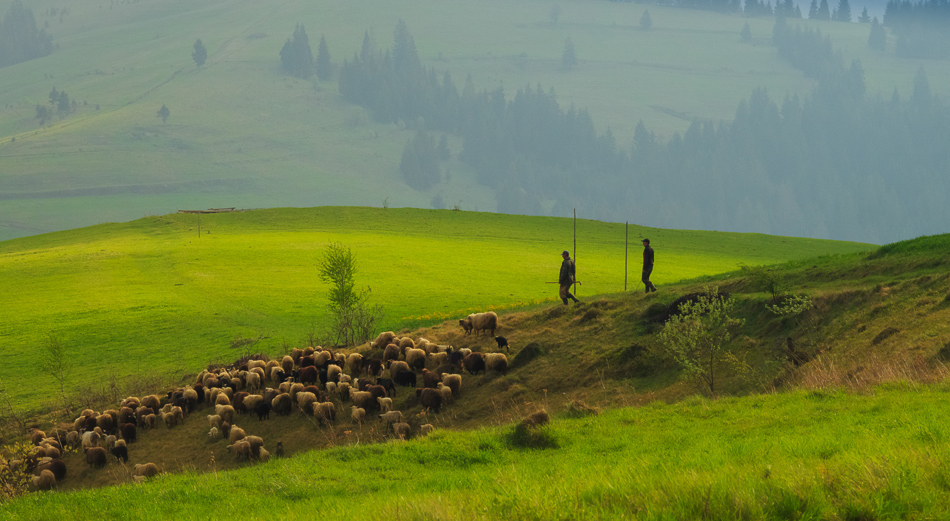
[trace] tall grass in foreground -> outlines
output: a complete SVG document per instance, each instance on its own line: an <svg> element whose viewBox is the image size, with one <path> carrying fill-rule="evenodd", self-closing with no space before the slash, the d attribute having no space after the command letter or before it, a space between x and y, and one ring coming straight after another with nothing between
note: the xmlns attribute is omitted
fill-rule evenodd
<svg viewBox="0 0 950 521"><path fill-rule="evenodd" d="M695 397L673 405L654 403L644 407L609 410L598 416L556 418L540 430L544 449L516 445L512 426L465 432L438 431L425 439L311 452L289 460L275 460L239 471L162 476L142 486L129 485L74 493L39 493L0 505L0 517L56 520L80 512L87 516L128 518L153 519L204 519L233 514L246 519L310 519L318 512L323 518L374 519L579 519L609 518L672 519L927 519L942 517L950 509L949 428L944 410L950 386L943 382L924 386L898 382L876 387L861 395L828 390L710 400Z"/></svg>

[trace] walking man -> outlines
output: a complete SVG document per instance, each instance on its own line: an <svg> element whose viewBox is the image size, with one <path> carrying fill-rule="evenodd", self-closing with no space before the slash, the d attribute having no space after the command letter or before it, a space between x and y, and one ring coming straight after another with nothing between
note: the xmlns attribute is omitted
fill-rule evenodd
<svg viewBox="0 0 950 521"><path fill-rule="evenodd" d="M569 252L565 250L561 253L563 259L559 275L559 281L560 288L559 295L564 305L568 305L568 299L572 300L576 303L580 301L571 294L570 289L575 281L575 265L573 261L570 257Z"/></svg>
<svg viewBox="0 0 950 521"><path fill-rule="evenodd" d="M649 279L653 269L654 263L654 251L650 244L650 239L643 239L642 243L644 247L643 257L642 280L645 286L645 292L648 293L657 291L655 286L651 283Z"/></svg>

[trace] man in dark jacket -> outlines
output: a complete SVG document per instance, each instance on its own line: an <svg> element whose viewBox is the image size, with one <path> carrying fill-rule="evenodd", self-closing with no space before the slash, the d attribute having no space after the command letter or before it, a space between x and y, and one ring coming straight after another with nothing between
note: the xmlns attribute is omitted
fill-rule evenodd
<svg viewBox="0 0 950 521"><path fill-rule="evenodd" d="M575 265L573 261L570 257L569 252L565 250L561 253L563 259L559 275L559 281L560 288L559 295L564 305L568 305L568 299L572 300L576 303L580 301L569 291L571 287L575 282Z"/></svg>
<svg viewBox="0 0 950 521"><path fill-rule="evenodd" d="M649 279L653 269L654 263L654 251L650 245L650 239L643 239L642 243L644 247L643 257L642 280L645 286L645 293L656 292L656 287L651 283Z"/></svg>

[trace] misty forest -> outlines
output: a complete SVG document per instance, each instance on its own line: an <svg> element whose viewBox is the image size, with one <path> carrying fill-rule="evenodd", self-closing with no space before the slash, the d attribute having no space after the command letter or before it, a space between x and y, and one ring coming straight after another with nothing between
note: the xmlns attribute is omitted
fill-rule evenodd
<svg viewBox="0 0 950 521"><path fill-rule="evenodd" d="M453 206L438 188L451 179L448 161L454 157L492 197L498 213L567 216L574 210L584 218L675 228L739 231L881 243L945 230L950 216L944 197L950 187L950 147L946 146L950 123L947 104L931 89L927 62L938 64L950 57L950 6L938 0L889 2L880 21L866 11L855 17L847 0L830 9L827 0L803 10L792 2L680 1L674 7L742 20L772 20L771 35L758 35L758 41L810 82L807 91L792 93L751 85L728 119L690 118L685 131L658 132L640 118L628 142L620 140L583 105L559 101L557 79L513 86L498 82L491 88L470 72L460 77L420 57L409 21L399 18L390 45L379 45L368 27L347 29L363 36L361 48L350 55L333 55L334 40L321 35L314 53L305 23L298 22L282 47L273 49L274 68L267 72L312 81L323 90L334 83L342 100L364 109L375 124L397 125L407 131L402 153L388 163L403 184L434 208ZM868 92L862 61L844 56L831 37L805 20L860 24L868 30L867 46L896 60L919 60L910 91ZM60 48L45 27L39 27L31 8L16 0L8 8L0 26L0 65L8 70L29 60L41 60ZM53 125L101 108L70 97L71 86L52 81L52 91L35 93L35 111L27 118L4 126L7 149L0 157L5 173L18 170L14 147L26 121L34 128ZM14 175L0 181L0 198L7 200L43 197L41 189ZM566 39L559 73L580 75L574 41ZM163 126L176 121L176 107L168 100L151 109ZM196 67L206 67L209 50L201 39L188 41ZM646 3L637 30L657 31ZM54 20L69 15L68 7L45 7L43 14ZM750 46L753 40L747 23L735 37ZM69 190L52 190L52 197L69 196Z"/></svg>

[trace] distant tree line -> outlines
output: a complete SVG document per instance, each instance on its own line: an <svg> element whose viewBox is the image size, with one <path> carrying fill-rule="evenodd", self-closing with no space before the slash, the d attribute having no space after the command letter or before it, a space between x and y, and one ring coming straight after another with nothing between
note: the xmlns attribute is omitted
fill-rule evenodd
<svg viewBox="0 0 950 521"><path fill-rule="evenodd" d="M75 99L71 99L65 91L60 91L53 87L48 96L50 108L43 104L37 104L35 109L36 111L36 117L39 121L40 125L43 125L55 115L62 117L76 110L77 104Z"/></svg>
<svg viewBox="0 0 950 521"><path fill-rule="evenodd" d="M950 208L942 199L950 190L950 148L943 143L950 130L948 112L931 93L923 69L918 74L909 100L867 98L861 64L855 60L847 68L821 32L788 27L784 20L777 21L772 39L780 53L819 82L808 97L788 96L779 104L758 88L741 103L732 122L695 121L683 135L675 134L664 144L640 122L636 127L631 148L619 147L609 129L599 134L587 110L560 107L552 90L524 86L509 99L502 87L477 93L469 76L460 91L448 73L441 75L421 64L412 38L401 21L396 28L393 50L380 51L366 33L361 51L342 64L339 79L340 92L347 100L365 106L378 122L403 122L418 133L403 153L406 171L423 151L431 165L434 146L423 130L455 133L463 138L460 159L475 168L479 182L495 190L500 213L569 215L571 207L590 218L681 228L755 231L774 234L885 242L926 233L943 232L950 221ZM432 171L407 182L416 187L429 186L439 178Z"/></svg>
<svg viewBox="0 0 950 521"><path fill-rule="evenodd" d="M896 37L895 52L897 56L909 58L950 59L950 3L945 0L923 0L918 3L907 0L890 0L886 5L883 21L884 25L891 28Z"/></svg>
<svg viewBox="0 0 950 521"><path fill-rule="evenodd" d="M53 49L52 37L46 33L44 29L38 29L32 10L24 6L20 0L15 0L8 10L0 23L0 68L32 59L49 55Z"/></svg>

